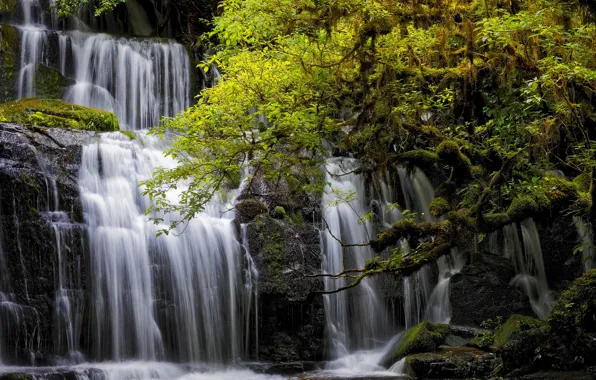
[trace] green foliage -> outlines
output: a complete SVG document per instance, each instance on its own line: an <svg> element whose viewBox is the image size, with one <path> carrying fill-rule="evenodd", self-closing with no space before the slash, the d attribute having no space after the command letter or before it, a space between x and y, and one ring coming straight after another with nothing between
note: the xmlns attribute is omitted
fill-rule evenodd
<svg viewBox="0 0 596 380"><path fill-rule="evenodd" d="M593 220L591 188L596 136L593 126L596 111L593 100L596 87L596 28L585 8L573 1L547 0L493 2L448 0L439 4L426 0L407 2L346 0L326 1L294 0L223 0L210 37L215 53L201 67L207 72L216 64L223 77L213 88L203 89L195 106L154 130L154 134L179 136L167 153L180 162L174 169L160 168L144 185L156 215L172 211L184 219L193 218L220 191L251 166L251 177L277 184L292 177L293 191L321 193L326 185L321 169L332 147L354 154L380 173L396 164L438 173L447 180L438 187L431 213L446 216L445 224L424 224L421 218L410 217L380 234L371 244L377 252L397 244L404 235L416 237L415 253L403 260L395 254L366 273L411 270L457 246L466 247L478 233L487 234L513 221L537 215L575 214ZM169 202L165 193L183 181L188 187L175 202ZM584 173L582 185L553 176L553 169L574 175ZM339 202L352 202L354 194L336 194ZM359 215L361 222L367 222L372 215Z"/></svg>
<svg viewBox="0 0 596 380"><path fill-rule="evenodd" d="M276 219L284 219L287 215L285 209L281 206L275 206L273 210L271 212L271 216Z"/></svg>
<svg viewBox="0 0 596 380"><path fill-rule="evenodd" d="M596 332L596 269L592 269L574 281L569 288L562 293L559 298L549 317L548 322L553 329L559 332L572 335L580 331L588 332L592 333Z"/></svg>
<svg viewBox="0 0 596 380"><path fill-rule="evenodd" d="M116 116L112 113L68 103L59 100L49 99L27 98L18 101L0 104L0 112L8 122L20 123L44 127L74 129L94 131L115 131L120 130Z"/></svg>
<svg viewBox="0 0 596 380"><path fill-rule="evenodd" d="M91 0L56 0L56 5L58 12L59 17L67 17L73 14L82 6L86 5L90 3L94 6L94 12L96 16L112 11L116 6L122 3L126 2L126 0L97 0L99 1Z"/></svg>
<svg viewBox="0 0 596 380"><path fill-rule="evenodd" d="M431 202L429 208L430 213L432 216L437 218L441 216L451 210L451 207L449 203L445 198L439 197L435 197Z"/></svg>

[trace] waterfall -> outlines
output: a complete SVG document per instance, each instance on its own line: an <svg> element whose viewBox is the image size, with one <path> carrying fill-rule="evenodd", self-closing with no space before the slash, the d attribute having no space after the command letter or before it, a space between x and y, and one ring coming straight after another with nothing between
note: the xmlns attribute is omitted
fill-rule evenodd
<svg viewBox="0 0 596 380"><path fill-rule="evenodd" d="M157 138L140 133L136 141L118 133L102 135L101 142L84 146L79 183L83 205L89 229L91 253L93 316L93 336L95 357L120 360L130 358L153 360L166 357L184 361L226 362L240 357L241 337L241 320L238 316L237 304L241 296L241 275L242 254L236 238L232 220L220 218L221 209L213 205L204 213L186 224L182 233L156 237L157 229L168 226L168 218L160 227L150 224L145 212L149 205L148 199L142 196L138 183L149 178L156 167L174 167L177 161L163 156L163 142ZM179 192L174 192L169 194L174 202Z"/></svg>
<svg viewBox="0 0 596 380"><path fill-rule="evenodd" d="M517 274L511 281L512 284L520 287L528 297L532 308L536 315L542 319L546 318L550 311L554 302L551 292L548 287L538 231L532 218L524 220L520 225L514 224L506 226L503 229L505 240L505 256L511 258ZM522 235L521 240L518 231L518 227L521 228Z"/></svg>
<svg viewBox="0 0 596 380"><path fill-rule="evenodd" d="M190 77L191 65L184 46L171 41L162 41L117 37L111 35L77 31L56 32L54 22L44 26L44 19L48 18L44 13L38 0L20 0L21 8L21 18L19 28L21 36L21 47L20 68L17 92L18 98L31 97L36 95L36 72L40 64L49 65L46 51L57 48L59 61L54 68L63 75L71 77L77 82L65 91L65 100L69 102L113 112L117 115L121 129L131 130L148 129L159 124L163 117L171 117L188 108L190 104ZM49 34L58 34L57 47L49 45L48 38Z"/></svg>
<svg viewBox="0 0 596 380"><path fill-rule="evenodd" d="M245 338L244 336L245 346L244 357L248 359L250 350L250 328L254 326L254 350L256 359L258 359L259 347L259 304L258 281L259 275L257 267L250 253L246 224L241 224L241 230L242 246L244 253L245 267L243 272L246 278L245 282L243 310L245 327ZM254 307L254 321L251 321L252 308Z"/></svg>
<svg viewBox="0 0 596 380"><path fill-rule="evenodd" d="M66 91L65 101L114 112L118 117L121 128L129 130L147 129L159 124L162 117L171 117L188 108L190 96L190 61L183 46L173 42L156 42L149 40L142 40L118 38L104 34L94 34L77 31L67 32L67 41L62 43L66 46L70 43L72 54L70 59L68 49L61 50L60 62L74 62L74 78L77 82Z"/></svg>
<svg viewBox="0 0 596 380"><path fill-rule="evenodd" d="M346 269L362 268L373 255L369 246L343 247L339 240L345 244L367 243L371 238L371 223L362 218L369 211L366 205L366 197L364 177L353 172L359 165L358 160L347 158L329 159L326 166L326 180L328 184L325 188L322 199L322 206L325 211L321 240L323 253L322 273L332 274L339 273ZM327 317L327 329L330 339L333 358L343 356L356 349L372 348L387 335L387 314L383 303L378 297L375 279L365 279L354 289L324 296L324 300ZM349 281L345 278L333 279L326 277L324 281L325 290L330 291L349 285Z"/></svg>

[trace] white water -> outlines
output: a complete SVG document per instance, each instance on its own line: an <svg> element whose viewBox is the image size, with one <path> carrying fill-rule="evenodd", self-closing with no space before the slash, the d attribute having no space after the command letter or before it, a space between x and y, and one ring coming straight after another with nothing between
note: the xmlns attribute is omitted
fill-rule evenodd
<svg viewBox="0 0 596 380"><path fill-rule="evenodd" d="M150 360L169 357L184 361L224 362L237 359L241 354L242 320L238 314L237 303L242 295L241 275L242 255L231 219L221 218L221 208L214 204L203 214L189 222L182 234L156 237L157 230L167 225L156 226L148 222L145 211L150 204L136 184L150 177L156 166L173 167L177 162L163 156L161 140L140 133L136 141L118 133L104 134L100 142L84 147L82 165L79 183L83 205L89 229L93 277L92 294L95 304L93 326L94 357L114 359L139 358ZM175 201L178 193L174 192L168 195Z"/></svg>
<svg viewBox="0 0 596 380"><path fill-rule="evenodd" d="M58 32L58 44L59 62L55 69L77 81L65 92L65 100L69 102L113 112L117 115L121 129L129 130L148 129L159 124L163 117L171 117L188 108L190 104L190 62L184 46L171 41L159 42L154 40L117 37L106 34L84 32L76 31ZM18 98L31 97L37 94L36 77L39 64L48 64L44 51L56 46L49 46L48 39L49 33L56 33L54 22L44 25L45 17L38 0L20 0L22 16L18 27L21 34L21 47L20 68L17 93ZM139 4L128 4L133 8Z"/></svg>
<svg viewBox="0 0 596 380"><path fill-rule="evenodd" d="M102 109L116 113L122 129L133 130L150 128L159 124L162 117L174 116L190 106L190 61L183 46L173 42L156 42L149 40L142 40L118 38L108 35L73 31L66 34L72 46L72 60L74 64L74 78L77 83L68 89L64 100L74 103ZM69 62L68 50L65 50L60 62Z"/></svg>
<svg viewBox="0 0 596 380"><path fill-rule="evenodd" d="M322 272L328 274L337 274L347 269L362 268L373 255L369 246L343 247L340 241L345 244L366 244L371 238L372 229L369 221L362 219L368 211L365 200L366 198L364 176L352 173L359 165L359 161L349 158L328 159L326 180L329 184L325 188L322 199L325 220L321 234L323 254ZM387 315L383 302L378 298L375 279L364 279L357 287L342 292L323 296L327 315L327 332L329 336L333 358L340 358L358 350L374 348L388 336ZM325 277L324 282L325 290L330 291L346 286L350 283L346 278L334 279Z"/></svg>
<svg viewBox="0 0 596 380"><path fill-rule="evenodd" d="M518 231L518 224L507 225L503 229L505 240L505 253L512 261L516 270L516 276L512 279L511 284L520 287L528 297L532 308L536 315L542 319L546 318L554 303L553 295L548 286L545 272L543 259L539 236L535 223L532 219L527 219L520 224L522 235L521 240Z"/></svg>

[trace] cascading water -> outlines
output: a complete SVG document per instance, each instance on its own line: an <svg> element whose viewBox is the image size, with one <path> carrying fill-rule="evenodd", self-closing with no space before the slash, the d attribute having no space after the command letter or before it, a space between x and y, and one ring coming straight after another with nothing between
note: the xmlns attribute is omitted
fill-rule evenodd
<svg viewBox="0 0 596 380"><path fill-rule="evenodd" d="M372 228L369 222L362 219L368 210L365 201L366 195L363 175L353 174L359 165L359 161L349 158L328 159L326 180L328 184L324 190L322 204L325 211L321 240L323 252L322 273L337 274L347 269L362 268L372 256L371 248L367 246L346 247L341 244L365 244L370 241ZM355 350L375 347L379 341L387 337L388 331L388 323L386 309L378 296L375 279L365 279L355 289L324 296L327 318L327 328L334 358L346 355ZM331 291L348 285L349 281L344 278L334 279L326 277L324 281L325 291Z"/></svg>
<svg viewBox="0 0 596 380"><path fill-rule="evenodd" d="M157 229L165 227L150 225L144 211L149 207L149 201L143 197L137 183L150 177L156 166L173 167L177 162L162 155L163 142L155 137L139 134L142 143L117 133L104 135L98 144L90 144L84 148L81 172L79 180L83 205L89 227L93 278L92 283L94 347L95 357L120 360L130 358L153 360L166 357L190 362L205 361L222 363L240 357L242 325L236 309L241 295L241 271L242 254L236 238L232 220L220 218L221 210L214 205L205 213L189 222L183 234L156 237ZM174 201L178 193L171 193Z"/></svg>
<svg viewBox="0 0 596 380"><path fill-rule="evenodd" d="M94 34L76 31L67 33L68 41L64 42L65 46L71 46L74 77L77 83L69 88L65 97L65 101L115 112L122 128L130 130L147 129L159 124L161 118L175 115L189 106L190 92L190 63L184 47L179 44L171 42L155 42L148 40L139 40L118 38L104 34ZM61 55L60 62L70 62L69 50L65 48Z"/></svg>
<svg viewBox="0 0 596 380"><path fill-rule="evenodd" d="M147 129L159 124L162 117L172 117L190 106L190 61L185 49L182 45L169 41L140 40L86 32L76 30L61 32L55 31L56 21L44 26L47 18L38 0L21 0L21 23L18 27L21 34L21 57L19 78L17 92L18 98L36 96L36 74L40 64L49 65L46 51L50 48L47 36L57 33L59 60L55 68L63 75L70 77L77 82L65 92L65 100L69 102L113 112L117 115L121 128L130 130ZM52 14L49 18L54 19L56 14Z"/></svg>
<svg viewBox="0 0 596 380"><path fill-rule="evenodd" d="M242 224L241 228L242 246L244 253L245 269L244 267L245 283L243 310L245 329L245 335L244 339L245 345L244 357L248 359L250 350L250 328L254 326L254 351L256 354L256 359L258 359L259 345L259 300L258 283L259 273L255 262L250 254L248 237L246 224ZM254 311L254 322L250 319Z"/></svg>
<svg viewBox="0 0 596 380"><path fill-rule="evenodd" d="M538 231L534 222L532 219L528 219L519 224L523 236L520 240L517 223L503 227L505 242L505 252L506 256L512 259L517 274L511 282L515 285L519 286L529 298L533 310L537 316L543 319L547 316L551 309L554 302L551 291L549 289L546 277L542 253Z"/></svg>

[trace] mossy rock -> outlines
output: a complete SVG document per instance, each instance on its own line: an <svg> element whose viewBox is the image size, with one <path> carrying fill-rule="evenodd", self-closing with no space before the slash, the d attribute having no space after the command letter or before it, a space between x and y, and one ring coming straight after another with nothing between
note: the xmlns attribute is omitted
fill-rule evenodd
<svg viewBox="0 0 596 380"><path fill-rule="evenodd" d="M591 184L591 180L590 175L586 173L583 173L574 178L573 183L577 186L578 190L584 192L588 192L590 189Z"/></svg>
<svg viewBox="0 0 596 380"><path fill-rule="evenodd" d="M262 202L258 200L254 199L247 199L235 205L237 218L240 223L247 223L255 219L256 216L263 214L268 212L267 206Z"/></svg>
<svg viewBox="0 0 596 380"><path fill-rule="evenodd" d="M276 219L284 219L286 216L287 215L285 209L281 206L276 206L270 213L271 216Z"/></svg>
<svg viewBox="0 0 596 380"><path fill-rule="evenodd" d="M1 1L0 2L0 12L11 12L15 10L17 5L17 0L3 0Z"/></svg>
<svg viewBox="0 0 596 380"><path fill-rule="evenodd" d="M436 324L428 322L423 322L406 331L401 338L385 357L381 361L381 365L388 368L389 367L404 357L412 354L430 352L436 351L440 345L444 343L450 332L449 326L444 324Z"/></svg>
<svg viewBox="0 0 596 380"><path fill-rule="evenodd" d="M17 84L20 62L20 54L19 49L20 39L18 30L14 27L9 25L0 25L0 102L4 102L14 100L16 95L15 89Z"/></svg>
<svg viewBox="0 0 596 380"><path fill-rule="evenodd" d="M432 216L437 218L450 211L451 207L449 203L446 198L440 197L435 197L431 202L429 208L430 213Z"/></svg>
<svg viewBox="0 0 596 380"><path fill-rule="evenodd" d="M580 277L573 281L570 287L561 294L549 317L548 322L552 329L557 332L563 334L573 334L579 331L590 333L596 333L596 269L592 269Z"/></svg>
<svg viewBox="0 0 596 380"><path fill-rule="evenodd" d="M513 314L508 318L506 322L494 330L494 343L497 348L501 348L506 345L513 334L523 331L539 328L545 325L545 322L530 317L517 314Z"/></svg>
<svg viewBox="0 0 596 380"><path fill-rule="evenodd" d="M508 216L512 219L522 219L531 216L539 211L538 205L534 199L529 196L522 196L514 198L509 207L507 211Z"/></svg>
<svg viewBox="0 0 596 380"><path fill-rule="evenodd" d="M481 331L474 336L472 340L467 343L467 346L477 348L483 350L487 350L493 345L494 341L494 336L492 332L488 331Z"/></svg>
<svg viewBox="0 0 596 380"><path fill-rule="evenodd" d="M36 69L35 82L36 96L45 99L58 99L62 98L66 89L76 82L63 76L59 71L41 64L38 64Z"/></svg>
<svg viewBox="0 0 596 380"><path fill-rule="evenodd" d="M119 125L116 117L113 113L64 102L60 100L50 99L29 98L3 104L0 105L0 113L8 122L52 128L72 129L94 131L119 131Z"/></svg>

